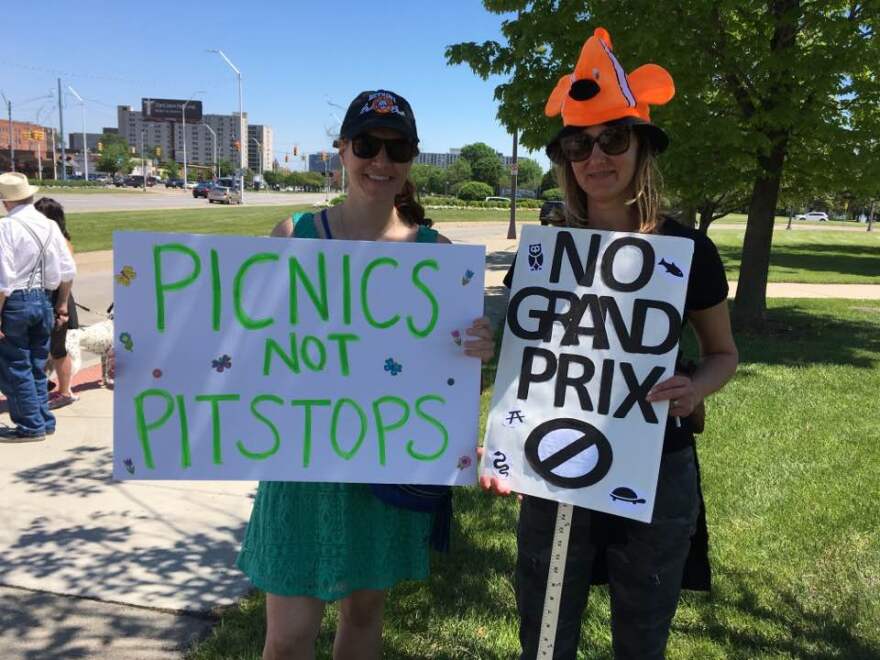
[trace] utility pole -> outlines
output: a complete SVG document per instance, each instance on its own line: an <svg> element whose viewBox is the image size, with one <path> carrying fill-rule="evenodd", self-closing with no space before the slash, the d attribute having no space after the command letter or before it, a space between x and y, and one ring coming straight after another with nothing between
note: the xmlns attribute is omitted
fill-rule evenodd
<svg viewBox="0 0 880 660"><path fill-rule="evenodd" d="M141 157L141 163L143 179L143 191L146 192L147 184L147 176L145 160L144 151L145 134L145 130L143 127L140 132L141 147L140 151Z"/></svg>
<svg viewBox="0 0 880 660"><path fill-rule="evenodd" d="M59 125L59 134L61 146L62 168L62 180L67 181L65 142L64 141L63 114L63 99L61 87L61 82L60 77L57 79L58 91Z"/></svg>
<svg viewBox="0 0 880 660"><path fill-rule="evenodd" d="M57 164L56 141L57 141L54 128L49 127L52 143L52 149L53 171L53 180L57 181Z"/></svg>
<svg viewBox="0 0 880 660"><path fill-rule="evenodd" d="M238 83L239 121L239 171L240 175L239 180L241 202L244 203L244 170L246 166L244 153L247 148L248 142L244 138L243 100L242 91L242 76L240 71L225 54L222 50L216 49L209 49L208 52L213 52L218 54L236 74Z"/></svg>
<svg viewBox="0 0 880 660"><path fill-rule="evenodd" d="M259 161L260 186L263 187L263 155L262 144L255 137L251 137L258 147Z"/></svg>
<svg viewBox="0 0 880 660"><path fill-rule="evenodd" d="M219 178L217 144L217 137L215 131L208 124L203 122L203 126L210 132L212 139L212 153L213 157L212 162L212 170L215 179Z"/></svg>
<svg viewBox="0 0 880 660"><path fill-rule="evenodd" d="M0 96L2 96L8 110L9 132L10 167L12 172L15 172L14 151L13 126L12 113L12 101L6 98L4 93L0 92Z"/></svg>
<svg viewBox="0 0 880 660"><path fill-rule="evenodd" d="M507 239L516 239L517 235L516 228L516 219L515 221L516 212L518 167L518 130L514 128L513 135L512 157L511 172L511 197L510 216Z"/></svg>

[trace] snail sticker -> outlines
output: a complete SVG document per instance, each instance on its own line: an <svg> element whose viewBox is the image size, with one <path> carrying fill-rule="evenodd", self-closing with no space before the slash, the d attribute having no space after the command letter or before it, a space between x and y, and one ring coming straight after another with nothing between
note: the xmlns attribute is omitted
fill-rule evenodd
<svg viewBox="0 0 880 660"><path fill-rule="evenodd" d="M124 265L119 274L115 275L115 280L122 285L128 287L136 277L136 271L129 265Z"/></svg>

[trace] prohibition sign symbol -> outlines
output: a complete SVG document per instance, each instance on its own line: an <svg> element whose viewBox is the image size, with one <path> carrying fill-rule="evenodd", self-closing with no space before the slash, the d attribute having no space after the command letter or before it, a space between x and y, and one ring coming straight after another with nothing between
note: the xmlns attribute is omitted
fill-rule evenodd
<svg viewBox="0 0 880 660"><path fill-rule="evenodd" d="M590 486L600 481L608 472L611 466L613 453L609 442L599 430L587 422L571 418L559 418L542 423L533 429L526 440L524 450L526 458L533 469L549 483L565 488L580 488ZM599 456L596 464L584 474L577 476L561 476L552 470L594 446ZM580 437L554 453L541 458L539 452L539 446L552 432L564 429L580 433Z"/></svg>

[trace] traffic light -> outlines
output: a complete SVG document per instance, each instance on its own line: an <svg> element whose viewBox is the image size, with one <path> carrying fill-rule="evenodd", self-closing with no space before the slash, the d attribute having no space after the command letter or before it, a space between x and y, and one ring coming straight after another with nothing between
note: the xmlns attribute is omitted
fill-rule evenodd
<svg viewBox="0 0 880 660"><path fill-rule="evenodd" d="M293 156L297 156L298 154L298 145L294 145L293 150Z"/></svg>
<svg viewBox="0 0 880 660"><path fill-rule="evenodd" d="M156 157L161 157L162 153L162 149L160 146L156 146L154 149L154 153Z"/></svg>
<svg viewBox="0 0 880 660"><path fill-rule="evenodd" d="M130 152L132 155L136 154L136 150L134 146L130 146Z"/></svg>
<svg viewBox="0 0 880 660"><path fill-rule="evenodd" d="M233 148L237 151L240 151L241 147L241 144L239 140L234 140L232 144L233 144Z"/></svg>
<svg viewBox="0 0 880 660"><path fill-rule="evenodd" d="M325 162L328 160L328 155L326 151L322 151L321 154L321 159L324 163Z"/></svg>
<svg viewBox="0 0 880 660"><path fill-rule="evenodd" d="M284 158L284 162L286 163L289 162L289 158L288 154L285 154Z"/></svg>

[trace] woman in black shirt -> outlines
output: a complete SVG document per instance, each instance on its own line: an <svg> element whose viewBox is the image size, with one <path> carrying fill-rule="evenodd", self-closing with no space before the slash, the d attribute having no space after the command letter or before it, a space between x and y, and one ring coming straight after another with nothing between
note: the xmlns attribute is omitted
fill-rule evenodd
<svg viewBox="0 0 880 660"><path fill-rule="evenodd" d="M607 581L610 587L613 643L615 658L663 658L682 583L692 588L708 588L705 527L690 417L705 397L720 389L733 375L738 360L726 303L728 287L717 249L709 238L660 214L660 190L655 158L669 144L665 132L649 120L648 106L667 103L675 93L670 75L658 65L645 65L627 76L612 52L609 34L600 27L585 43L574 73L561 78L544 111L550 116L562 114L564 127L546 148L565 194L564 225L599 230L663 234L693 240L694 250L684 311L699 340L700 362L690 375L679 373L653 387L646 400L670 402L652 523L644 523L575 507L566 564L553 658L576 657L581 620L590 585ZM523 659L536 658L557 506L555 502L525 495L519 517L516 585ZM482 486L504 495L510 490L496 478L482 477Z"/></svg>

